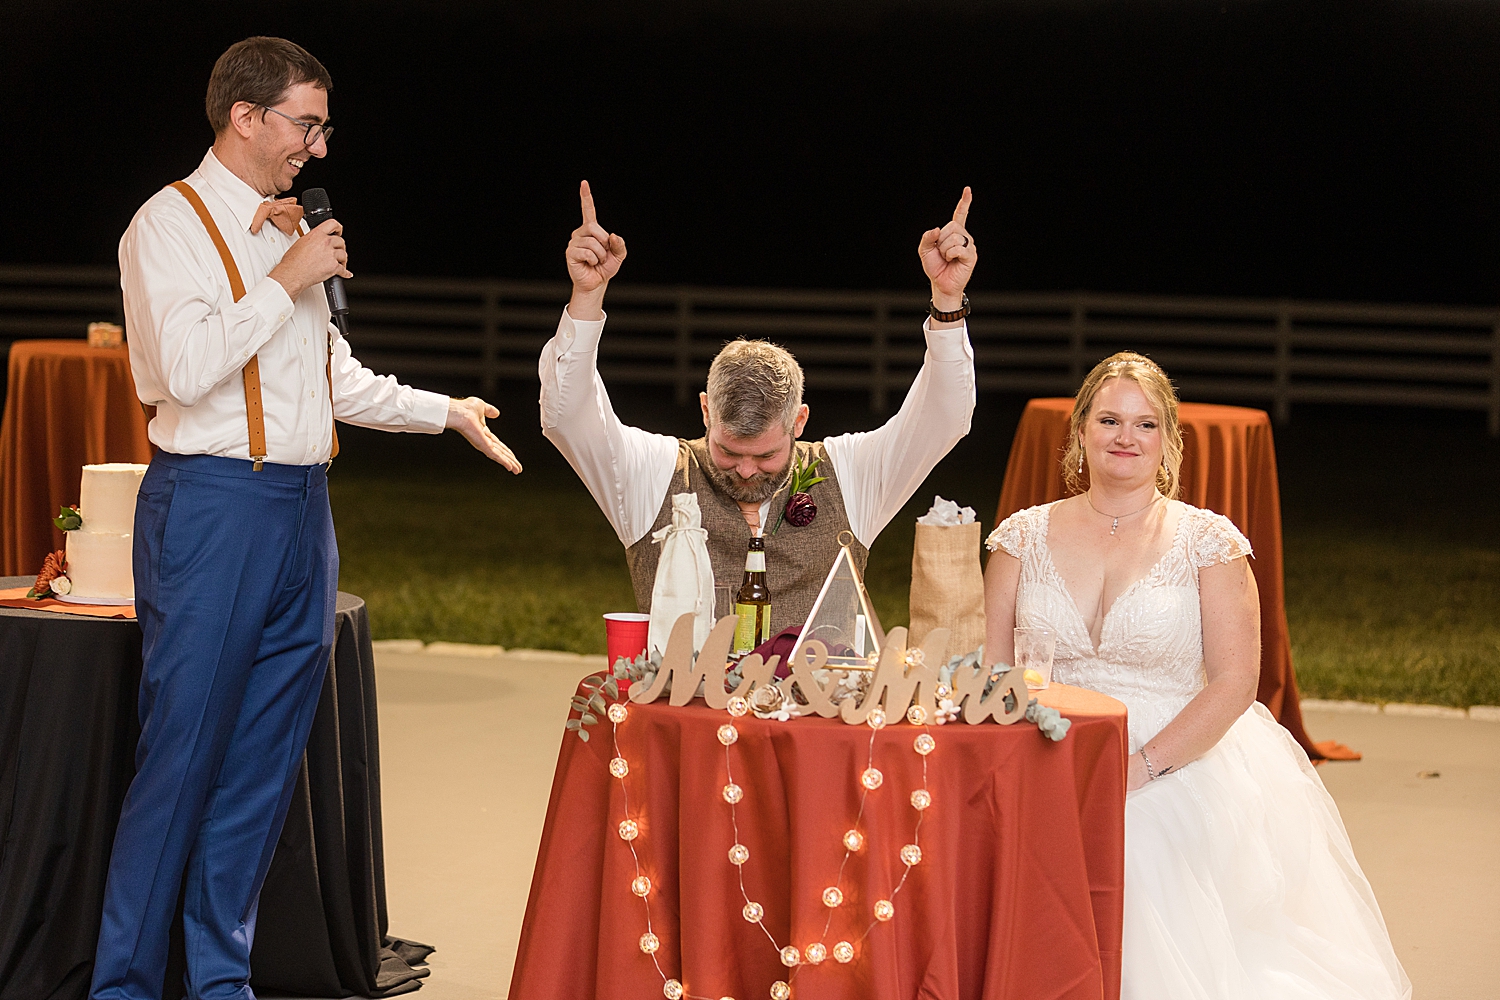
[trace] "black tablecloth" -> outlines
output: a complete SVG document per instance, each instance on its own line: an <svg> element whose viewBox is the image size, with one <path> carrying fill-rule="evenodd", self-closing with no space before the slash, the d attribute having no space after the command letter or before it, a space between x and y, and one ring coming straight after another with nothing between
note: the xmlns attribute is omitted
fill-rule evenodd
<svg viewBox="0 0 1500 1000"><path fill-rule="evenodd" d="M138 736L137 695L141 666L141 634L136 621L0 608L0 1000L82 1000L88 993L113 833L134 766ZM373 658L367 612L362 599L340 592L335 647L292 804L261 897L251 970L257 988L326 997L399 995L417 989L426 969L413 969L432 949L388 937L381 830L378 737ZM181 997L180 913L163 1000ZM31 578L0 578L0 587L24 586Z"/></svg>

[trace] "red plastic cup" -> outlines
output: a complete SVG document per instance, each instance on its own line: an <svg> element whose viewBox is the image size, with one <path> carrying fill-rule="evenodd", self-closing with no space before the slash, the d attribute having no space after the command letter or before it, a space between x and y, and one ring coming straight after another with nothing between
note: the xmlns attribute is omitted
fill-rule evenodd
<svg viewBox="0 0 1500 1000"><path fill-rule="evenodd" d="M606 623L607 663L611 669L620 656L632 661L647 648L650 615L638 613L611 613L603 616Z"/></svg>

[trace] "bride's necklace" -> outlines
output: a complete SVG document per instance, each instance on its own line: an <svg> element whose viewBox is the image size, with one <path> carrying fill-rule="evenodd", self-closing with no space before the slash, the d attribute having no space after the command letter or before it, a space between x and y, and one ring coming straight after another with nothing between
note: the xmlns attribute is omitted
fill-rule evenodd
<svg viewBox="0 0 1500 1000"><path fill-rule="evenodd" d="M1111 515L1099 510L1092 502L1091 491L1085 491L1085 497L1091 509L1102 516L1112 517L1112 523L1109 535L1114 536L1121 520L1130 518L1152 507L1162 496L1159 492L1153 491L1153 498L1148 504L1137 510L1123 515Z"/></svg>

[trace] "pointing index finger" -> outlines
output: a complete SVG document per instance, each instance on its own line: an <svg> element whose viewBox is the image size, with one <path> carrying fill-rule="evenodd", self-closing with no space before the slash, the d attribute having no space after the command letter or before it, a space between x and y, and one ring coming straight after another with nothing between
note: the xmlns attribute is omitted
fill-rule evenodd
<svg viewBox="0 0 1500 1000"><path fill-rule="evenodd" d="M582 219L585 224L591 224L596 222L596 214L594 201L588 181L583 179L580 186L580 194L582 213Z"/></svg>
<svg viewBox="0 0 1500 1000"><path fill-rule="evenodd" d="M965 225L972 199L972 194L970 186L965 186L960 200L953 214L953 221L959 224L961 227Z"/></svg>

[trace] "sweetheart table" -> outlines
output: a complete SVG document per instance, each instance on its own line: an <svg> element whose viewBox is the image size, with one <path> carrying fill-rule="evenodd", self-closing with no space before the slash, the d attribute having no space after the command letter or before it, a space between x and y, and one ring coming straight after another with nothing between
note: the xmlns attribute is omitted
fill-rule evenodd
<svg viewBox="0 0 1500 1000"><path fill-rule="evenodd" d="M1120 702L1093 692L1055 684L1038 695L1074 723L1063 742L1051 742L1031 723L868 728L816 717L781 722L748 716L733 720L739 737L726 747L716 735L729 716L695 701L684 707L631 703L615 734L626 777L611 776L611 725L601 718L588 742L564 733L510 989L510 1000L673 997L675 980L686 998L757 1000L780 995L773 983L786 982L791 998L1115 1000L1119 995L1122 916L1126 712ZM884 776L860 809L860 775L871 762ZM722 794L730 767L743 796L732 811ZM860 830L865 841L840 870L849 829ZM921 859L907 871L900 852L916 839ZM819 964L805 964L808 946L819 942L829 953ZM926 787L932 803L919 813L911 800L912 791ZM777 949L795 946L803 964L787 967ZM924 758L913 745L924 732L937 744ZM744 914L747 897L764 911L758 926ZM854 946L851 962L832 957L840 940ZM737 842L749 851L738 870L728 854ZM894 902L894 917L874 919L881 899ZM837 883L844 898L830 908L822 894ZM628 812L637 824L627 842L618 830ZM654 953L643 951L648 905ZM645 898L633 891L640 874L650 879Z"/></svg>

